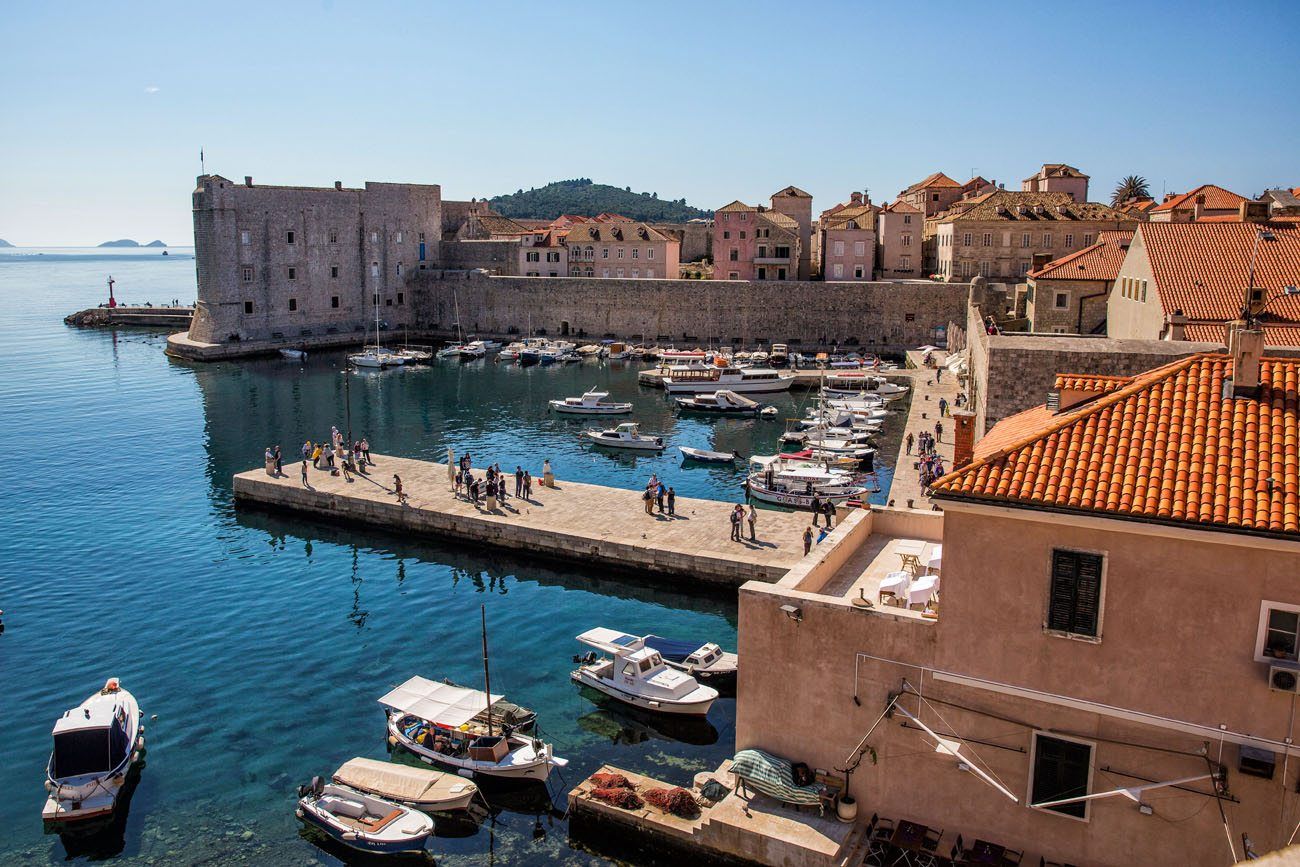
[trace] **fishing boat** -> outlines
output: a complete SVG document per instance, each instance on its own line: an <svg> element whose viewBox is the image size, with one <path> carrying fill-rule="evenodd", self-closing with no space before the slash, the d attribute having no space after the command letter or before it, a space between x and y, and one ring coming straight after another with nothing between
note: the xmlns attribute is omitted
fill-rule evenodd
<svg viewBox="0 0 1300 867"><path fill-rule="evenodd" d="M486 356L488 349L483 341L475 340L461 345L456 348L456 356L465 361L480 359Z"/></svg>
<svg viewBox="0 0 1300 867"><path fill-rule="evenodd" d="M670 348L659 351L659 358L662 362L669 363L680 363L696 361L701 362L705 361L707 354L705 350L698 349L684 350L678 350L674 348Z"/></svg>
<svg viewBox="0 0 1300 867"><path fill-rule="evenodd" d="M865 496L870 491L858 482L857 477L850 472L811 465L803 462L790 462L778 456L753 456L750 460L750 472L747 477L747 488L750 496L761 501L798 508L810 508L814 498L839 504Z"/></svg>
<svg viewBox="0 0 1300 867"><path fill-rule="evenodd" d="M671 639L651 634L643 638L645 646L659 653L667 665L691 675L699 681L713 681L734 680L737 672L738 658L736 654L724 651L715 643Z"/></svg>
<svg viewBox="0 0 1300 867"><path fill-rule="evenodd" d="M770 356L769 353L762 351L755 351L750 356L749 360L751 364L756 367L762 367L768 365L770 360Z"/></svg>
<svg viewBox="0 0 1300 867"><path fill-rule="evenodd" d="M48 827L63 827L86 820L112 816L130 772L141 759L144 749L144 728L136 699L120 685L118 678L109 678L103 688L60 717L53 728L54 746L47 767L46 789L48 794L41 817Z"/></svg>
<svg viewBox="0 0 1300 867"><path fill-rule="evenodd" d="M670 369L662 378L663 387L670 393L700 393L724 390L744 394L788 391L797 375L790 371L781 372L770 368L742 368L731 366L727 367L705 367L701 369Z"/></svg>
<svg viewBox="0 0 1300 867"><path fill-rule="evenodd" d="M728 390L718 390L720 391L695 394L687 398L677 398L676 403L679 409L684 411L741 416L754 416L761 408L757 402Z"/></svg>
<svg viewBox="0 0 1300 867"><path fill-rule="evenodd" d="M602 446L627 449L653 451L661 451L664 447L663 438L659 436L645 435L640 434L638 424L634 422L625 422L612 429L600 430L588 430L583 433L595 443Z"/></svg>
<svg viewBox="0 0 1300 867"><path fill-rule="evenodd" d="M580 667L571 673L572 680L634 707L657 712L690 716L705 716L718 696L717 689L699 684L693 676L666 666L659 651L646 646L642 638L607 628L594 628L577 636L578 641L611 656L603 657L594 652L575 658Z"/></svg>
<svg viewBox="0 0 1300 867"><path fill-rule="evenodd" d="M824 391L827 396L850 397L861 395L878 397L885 401L891 401L903 397L909 388L888 381L883 377L860 371L830 374L826 378Z"/></svg>
<svg viewBox="0 0 1300 867"><path fill-rule="evenodd" d="M316 776L310 785L300 787L296 815L342 845L361 852L376 854L395 854L421 852L434 829L433 819L419 811L343 785L325 784Z"/></svg>
<svg viewBox="0 0 1300 867"><path fill-rule="evenodd" d="M428 812L449 812L466 809L478 793L478 787L471 781L459 775L361 757L347 760L332 776L332 783Z"/></svg>
<svg viewBox="0 0 1300 867"><path fill-rule="evenodd" d="M610 360L626 360L629 356L628 348L625 343L619 342L613 342L607 345L606 357Z"/></svg>
<svg viewBox="0 0 1300 867"><path fill-rule="evenodd" d="M552 400L548 402L552 409L560 413L593 415L610 414L623 414L632 412L634 406L629 402L611 402L606 400L609 396L608 392L600 391L593 387L580 397L568 397L561 400Z"/></svg>
<svg viewBox="0 0 1300 867"><path fill-rule="evenodd" d="M278 351L281 356L287 359L298 360L305 360L307 356L307 352L302 349L280 349Z"/></svg>
<svg viewBox="0 0 1300 867"><path fill-rule="evenodd" d="M409 679L380 698L378 702L386 707L388 737L395 743L427 763L443 765L464 773L511 779L545 780L552 767L563 767L568 761L553 755L553 747L537 738L522 734L494 720L485 725L478 721L489 705L495 705L503 696L416 676Z"/></svg>
<svg viewBox="0 0 1300 867"><path fill-rule="evenodd" d="M740 456L735 453L725 453L687 447L679 446L679 450L684 458L703 462L733 464Z"/></svg>

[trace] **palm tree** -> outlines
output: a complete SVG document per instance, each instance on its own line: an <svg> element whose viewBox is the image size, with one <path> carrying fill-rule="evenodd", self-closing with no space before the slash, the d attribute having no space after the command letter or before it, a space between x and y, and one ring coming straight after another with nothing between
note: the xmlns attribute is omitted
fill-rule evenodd
<svg viewBox="0 0 1300 867"><path fill-rule="evenodd" d="M1131 175L1123 178L1113 191L1111 201L1112 206L1116 206L1129 199L1140 198L1150 198L1149 185L1145 178L1135 175Z"/></svg>

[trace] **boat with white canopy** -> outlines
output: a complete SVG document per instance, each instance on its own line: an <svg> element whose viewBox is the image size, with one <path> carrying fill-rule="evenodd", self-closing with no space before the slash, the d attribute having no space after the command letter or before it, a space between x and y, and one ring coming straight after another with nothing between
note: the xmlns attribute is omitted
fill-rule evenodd
<svg viewBox="0 0 1300 867"><path fill-rule="evenodd" d="M615 630L601 627L589 630L577 636L577 641L611 655L608 659L592 652L583 657L574 657L581 666L570 674L572 680L632 706L646 710L679 715L705 716L718 696L718 690L700 684L690 675L667 666L659 651L647 646L642 638Z"/></svg>
<svg viewBox="0 0 1300 867"><path fill-rule="evenodd" d="M616 402L608 401L609 393L593 387L579 397L568 397L561 400L549 400L550 407L557 412L572 414L599 415L624 414L632 412L634 406L629 402Z"/></svg>
<svg viewBox="0 0 1300 867"><path fill-rule="evenodd" d="M830 374L826 377L824 391L827 396L836 397L876 396L885 401L893 401L901 398L909 391L908 387L892 383L883 377L860 371Z"/></svg>
<svg viewBox="0 0 1300 867"><path fill-rule="evenodd" d="M332 783L429 812L448 812L466 809L478 792L478 786L460 775L356 756L346 762L332 776Z"/></svg>
<svg viewBox="0 0 1300 867"><path fill-rule="evenodd" d="M686 398L676 398L676 403L680 410L715 414L739 416L755 416L760 408L760 404L749 398L728 390L720 390L715 392L698 393Z"/></svg>
<svg viewBox="0 0 1300 867"><path fill-rule="evenodd" d="M136 699L121 686L118 678L109 678L104 687L58 719L53 729L54 747L47 766L46 790L49 794L42 812L42 820L52 827L111 815L116 808L129 774L141 758L144 747L144 728Z"/></svg>
<svg viewBox="0 0 1300 867"><path fill-rule="evenodd" d="M545 780L551 768L567 766L567 760L554 755L552 745L513 730L507 725L494 725L490 713L485 726L475 719L486 709L502 700L503 696L415 676L378 699L387 709L387 728L391 739L424 761L452 767L463 773L515 779Z"/></svg>
<svg viewBox="0 0 1300 867"><path fill-rule="evenodd" d="M679 450L685 458L698 461L710 463L733 464L740 456L736 453L725 453L683 446L678 446Z"/></svg>
<svg viewBox="0 0 1300 867"><path fill-rule="evenodd" d="M661 379L664 388L670 393L699 393L723 390L744 394L788 391L796 378L796 373L789 371L780 371L770 368L746 367L722 367L713 366L697 369L669 370Z"/></svg>
<svg viewBox="0 0 1300 867"><path fill-rule="evenodd" d="M667 665L691 675L701 681L717 682L736 679L738 664L737 654L724 651L716 643L668 638L651 634L644 637L643 641L647 647L660 653Z"/></svg>

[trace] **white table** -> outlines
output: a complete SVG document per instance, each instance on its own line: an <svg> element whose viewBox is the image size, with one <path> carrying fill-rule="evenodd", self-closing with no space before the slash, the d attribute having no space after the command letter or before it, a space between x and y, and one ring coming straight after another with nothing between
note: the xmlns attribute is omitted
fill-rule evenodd
<svg viewBox="0 0 1300 867"><path fill-rule="evenodd" d="M911 578L910 574L904 571L895 571L887 574L881 581L878 591L878 601L883 601L884 593L890 593L896 598L901 598L905 593Z"/></svg>
<svg viewBox="0 0 1300 867"><path fill-rule="evenodd" d="M911 570L914 574L920 571L920 558L924 553L926 543L922 540L900 540L895 548L895 553L901 557L903 570Z"/></svg>

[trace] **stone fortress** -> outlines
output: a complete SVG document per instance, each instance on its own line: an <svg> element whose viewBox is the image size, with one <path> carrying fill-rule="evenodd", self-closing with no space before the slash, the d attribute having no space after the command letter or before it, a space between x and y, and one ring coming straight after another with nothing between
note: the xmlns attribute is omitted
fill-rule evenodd
<svg viewBox="0 0 1300 867"><path fill-rule="evenodd" d="M895 353L926 342L942 343L949 323L964 322L969 284L787 281L770 285L740 281L518 277L518 240L497 240L480 224L492 213L485 201L443 201L439 185L366 182L362 188L263 185L210 174L199 177L193 195L198 302L189 332L170 336L169 354L204 361L270 352L283 348L358 345L374 336L377 303L381 331L421 338L455 336L458 324L467 332L501 336L526 333L530 325L553 336L752 345L764 340L807 346L848 345ZM461 323L450 312L459 302Z"/></svg>

